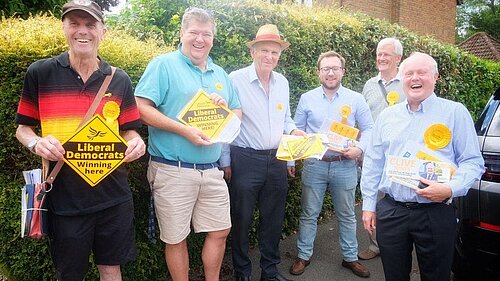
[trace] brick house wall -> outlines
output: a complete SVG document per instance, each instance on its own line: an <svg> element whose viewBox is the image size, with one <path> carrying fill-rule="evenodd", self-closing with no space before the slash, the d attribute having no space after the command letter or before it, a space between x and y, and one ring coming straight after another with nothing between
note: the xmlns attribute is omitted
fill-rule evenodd
<svg viewBox="0 0 500 281"><path fill-rule="evenodd" d="M429 35L443 42L454 44L455 40L456 10L457 4L457 0L317 0L313 1L313 5L333 5L357 12L361 12L376 18L384 19L390 22L399 24L422 35Z"/></svg>

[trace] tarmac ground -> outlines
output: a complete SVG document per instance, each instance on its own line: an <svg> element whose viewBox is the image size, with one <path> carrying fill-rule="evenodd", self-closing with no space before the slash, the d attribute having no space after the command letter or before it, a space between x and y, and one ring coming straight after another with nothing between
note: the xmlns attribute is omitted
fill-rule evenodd
<svg viewBox="0 0 500 281"><path fill-rule="evenodd" d="M383 281L384 277L382 265L380 257L365 261L359 261L368 268L371 274L369 278L362 278L355 275L348 269L341 266L342 258L340 251L338 239L338 225L335 216L324 222L319 224L318 227L313 256L310 264L302 275L296 276L290 274L289 269L297 254L296 246L297 234L292 235L281 241L280 248L282 262L277 266L281 274L291 280L324 281L339 281L370 280ZM357 204L356 209L357 227L358 250L362 251L368 247L369 243L369 238L367 233L362 226L361 217L361 206ZM253 266L252 277L253 280L260 280L260 272L259 263L260 255L258 249L256 248L250 251ZM411 281L415 281L420 280L418 265L414 256L411 274Z"/></svg>

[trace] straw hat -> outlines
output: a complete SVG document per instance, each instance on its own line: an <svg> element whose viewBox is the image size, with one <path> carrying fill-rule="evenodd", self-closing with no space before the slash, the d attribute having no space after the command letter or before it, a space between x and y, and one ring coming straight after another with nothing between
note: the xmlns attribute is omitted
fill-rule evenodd
<svg viewBox="0 0 500 281"><path fill-rule="evenodd" d="M276 25L272 24L267 24L260 27L257 32L255 39L252 41L247 42L247 45L250 49L255 43L262 42L273 42L277 43L281 45L281 49L283 50L289 47L290 43L281 39L280 34Z"/></svg>

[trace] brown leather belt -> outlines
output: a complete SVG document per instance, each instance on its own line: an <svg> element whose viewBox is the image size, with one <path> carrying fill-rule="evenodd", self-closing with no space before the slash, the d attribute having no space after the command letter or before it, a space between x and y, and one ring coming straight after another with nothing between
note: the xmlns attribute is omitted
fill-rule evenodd
<svg viewBox="0 0 500 281"><path fill-rule="evenodd" d="M324 156L321 160L321 161L330 162L345 160L352 160L344 156L340 155L338 156Z"/></svg>

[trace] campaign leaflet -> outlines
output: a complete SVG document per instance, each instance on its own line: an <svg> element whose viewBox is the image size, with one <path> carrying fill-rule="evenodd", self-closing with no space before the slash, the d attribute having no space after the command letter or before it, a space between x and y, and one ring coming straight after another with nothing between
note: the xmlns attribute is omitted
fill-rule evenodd
<svg viewBox="0 0 500 281"><path fill-rule="evenodd" d="M317 134L313 134L306 137L289 135L283 135L276 155L277 159L285 161L291 161L298 160L306 158L312 158L321 159L327 149L325 147L323 143L323 137Z"/></svg>
<svg viewBox="0 0 500 281"><path fill-rule="evenodd" d="M210 138L213 143L231 143L237 136L239 134L241 121L230 109L225 106L216 105L211 100L207 92L201 89L200 89L179 113L177 117L179 121L186 125L198 128Z"/></svg>
<svg viewBox="0 0 500 281"><path fill-rule="evenodd" d="M394 156L389 156L386 162L385 172L388 177L393 181L411 188L418 188L420 178L423 178L439 182L449 182L451 178L451 174L452 167L449 163L443 162L439 162L414 158L410 158Z"/></svg>

